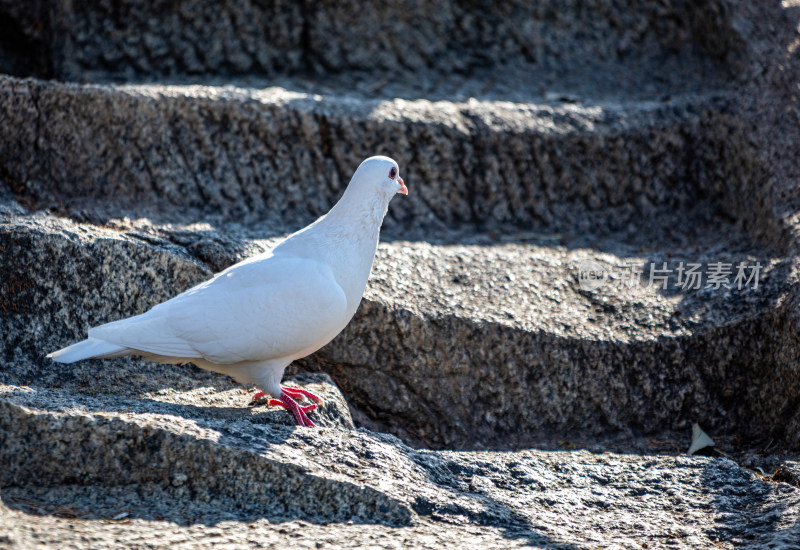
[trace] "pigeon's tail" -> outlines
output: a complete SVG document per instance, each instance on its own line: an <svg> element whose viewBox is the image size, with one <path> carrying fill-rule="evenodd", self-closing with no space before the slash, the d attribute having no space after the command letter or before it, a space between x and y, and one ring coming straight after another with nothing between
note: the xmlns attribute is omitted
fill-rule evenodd
<svg viewBox="0 0 800 550"><path fill-rule="evenodd" d="M89 338L67 347L51 353L46 356L56 362L65 363L72 363L81 360L91 358L102 358L117 357L130 354L132 350L123 346L111 343L95 338Z"/></svg>

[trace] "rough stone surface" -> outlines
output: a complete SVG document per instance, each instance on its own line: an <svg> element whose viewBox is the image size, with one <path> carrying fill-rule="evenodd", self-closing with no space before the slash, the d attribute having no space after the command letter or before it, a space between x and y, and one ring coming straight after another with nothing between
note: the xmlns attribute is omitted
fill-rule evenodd
<svg viewBox="0 0 800 550"><path fill-rule="evenodd" d="M536 88L619 89L619 82L638 80L637 91L657 90L662 94L702 79L720 81L727 68L737 57L744 42L732 24L728 3L720 0L695 3L682 0L655 1L615 0L529 2L514 0L493 3L441 1L383 2L265 2L249 0L154 2L144 5L132 0L36 1L21 5L11 0L2 0L0 14L12 33L0 41L0 58L11 73L72 80L183 78L224 76L329 75L344 72L360 74L375 89L394 79L413 80L422 72L457 74L498 66L503 71L524 68L538 73ZM39 57L32 56L27 48L38 48ZM32 67L26 61L33 57L39 62Z"/></svg>
<svg viewBox="0 0 800 550"><path fill-rule="evenodd" d="M724 241L717 237L685 250L653 251L646 255L630 246L602 255L584 245L528 243L437 245L397 241L381 245L369 289L359 313L342 335L311 359L301 362L307 369L329 371L355 406L387 429L411 441L435 447L514 448L575 427L594 435L621 430L649 433L665 429L685 430L699 417L712 429L794 441L797 418L787 383L798 376L791 359L796 346L790 290L795 281L793 262L742 246L733 236ZM9 259L0 270L8 284L1 306L8 312L3 341L7 367L0 375L7 383L66 384L89 377L98 386L121 383L96 376L93 362L55 366L41 360L44 353L79 338L92 326L143 311L210 276L213 271L191 256L193 250L219 269L233 262L237 249L244 256L270 244L264 241L230 247L213 232L198 242L180 241L187 229L140 223L122 232L43 215L15 214L0 229L0 243ZM581 290L575 267L587 258L601 261L611 269L622 270L627 261L644 267L664 260L674 267L679 261L763 263L759 287L717 293L710 289L684 294L647 286L627 287L621 280L597 293ZM109 361L110 372L164 384L187 369L146 363ZM775 408L785 413L785 424L774 424Z"/></svg>
<svg viewBox="0 0 800 550"><path fill-rule="evenodd" d="M800 546L800 480L795 452L800 448L800 360L797 245L800 233L799 3L644 1L453 3L250 2L16 2L0 0L0 320L0 547L230 546L651 548L794 548ZM365 301L350 326L330 345L290 368L290 380L324 395L327 406L312 413L320 429L296 429L285 410L249 403L253 390L190 366L162 366L131 358L55 366L42 356L85 335L87 327L144 311L246 256L257 253L329 209L361 158L380 153L397 157L412 194L392 201ZM645 284L656 269L682 262L761 265L758 286L677 291L675 273L666 288ZM710 458L684 456L692 422L699 422L718 443ZM598 290L581 288L577 267L590 260L616 276ZM626 286L620 275L634 266L645 283Z"/></svg>
<svg viewBox="0 0 800 550"><path fill-rule="evenodd" d="M84 397L77 403L66 392L4 386L0 411L2 475L2 532L5 542L23 548L35 543L68 547L136 545L153 536L153 548L192 542L193 546L271 544L290 539L295 547L329 543L334 547L389 546L437 547L446 544L504 547L588 548L599 544L638 549L642 544L688 548L738 545L793 545L799 540L800 493L796 487L740 468L730 459L613 453L595 451L441 452L414 451L392 436L324 428L316 430L253 423L253 417L224 418L199 414L191 407L132 401L109 411L107 402ZM36 483L20 484L19 479L37 479Z"/></svg>
<svg viewBox="0 0 800 550"><path fill-rule="evenodd" d="M82 86L0 77L0 114L5 124L22 130L0 136L0 152L7 159L2 170L19 198L36 208L56 207L64 214L79 218L89 208L94 224L119 215L156 217L170 222L207 216L209 221L255 223L296 228L326 212L342 192L354 168L370 152L395 154L415 192L391 208L385 227L394 234L429 240L449 230L514 232L521 229L552 233L608 235L648 246L662 244L652 222L695 236L706 230L725 233L732 219L741 219L750 232L779 249L786 243L768 205L768 168L757 163L742 121L731 112L731 97L725 94L679 96L667 101L593 102L586 104L511 103L491 101L442 102L371 99L313 95L276 88L257 90L230 87L100 86ZM739 197L757 189L750 203L743 205ZM194 216L174 212L195 209Z"/></svg>

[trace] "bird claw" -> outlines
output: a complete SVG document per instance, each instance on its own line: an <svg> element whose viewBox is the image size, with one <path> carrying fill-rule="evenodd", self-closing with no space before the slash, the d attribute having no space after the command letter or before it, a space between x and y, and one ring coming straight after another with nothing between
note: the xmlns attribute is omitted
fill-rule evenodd
<svg viewBox="0 0 800 550"><path fill-rule="evenodd" d="M314 427L315 425L306 414L316 409L318 405L323 406L323 400L318 396L306 390L281 386L282 393L280 399L271 398L265 403L268 405L281 407L293 413L297 422L301 426ZM253 397L250 405L261 404L268 395L263 392L258 392ZM295 399L301 400L306 397L317 404L302 406L297 403Z"/></svg>
<svg viewBox="0 0 800 550"><path fill-rule="evenodd" d="M301 400L305 397L319 405L324 407L324 403L323 399L310 391L294 387L289 387L281 386L281 389L286 393L295 399ZM257 402L267 397L267 393L260 391L253 396L251 402Z"/></svg>
<svg viewBox="0 0 800 550"><path fill-rule="evenodd" d="M284 390L281 395L281 399L276 399L272 400L276 406L280 406L292 412L299 426L314 427L315 425L308 417L305 413L312 409L308 408L310 407L316 408L316 405L312 405L303 407L293 400L291 396Z"/></svg>
<svg viewBox="0 0 800 550"><path fill-rule="evenodd" d="M261 400L267 396L265 393L260 391L253 396L250 403L254 403Z"/></svg>
<svg viewBox="0 0 800 550"><path fill-rule="evenodd" d="M266 403L271 406L279 406L291 411L291 408L286 405L283 401L276 399L271 399ZM297 405L302 412L307 413L316 409L317 405L315 404L304 406Z"/></svg>
<svg viewBox="0 0 800 550"><path fill-rule="evenodd" d="M322 398L311 392L300 388L293 387L289 387L281 386L283 392L296 399L301 399L305 397L321 406L324 406L324 402Z"/></svg>

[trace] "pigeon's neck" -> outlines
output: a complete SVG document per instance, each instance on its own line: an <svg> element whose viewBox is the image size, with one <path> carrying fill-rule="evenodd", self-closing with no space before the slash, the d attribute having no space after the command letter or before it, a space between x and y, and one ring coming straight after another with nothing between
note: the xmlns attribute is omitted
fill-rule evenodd
<svg viewBox="0 0 800 550"><path fill-rule="evenodd" d="M373 233L376 240L383 220L387 211L389 202L394 193L372 190L355 189L351 187L347 188L342 197L326 216L319 223L329 226L329 230L351 231L358 234Z"/></svg>
<svg viewBox="0 0 800 550"><path fill-rule="evenodd" d="M368 194L350 193L346 192L330 212L318 221L319 231L327 246L333 244L341 249L341 253L353 254L352 263L357 265L364 278L364 285L369 274L379 238L380 229L392 195L372 192ZM334 259L340 252L335 250L329 250Z"/></svg>
<svg viewBox="0 0 800 550"><path fill-rule="evenodd" d="M325 215L308 227L293 235L275 249L275 253L292 253L324 261L331 269L335 277L346 293L348 300L348 308L354 313L366 286L376 251L381 226L393 193L370 192L366 193L348 188L337 204Z"/></svg>

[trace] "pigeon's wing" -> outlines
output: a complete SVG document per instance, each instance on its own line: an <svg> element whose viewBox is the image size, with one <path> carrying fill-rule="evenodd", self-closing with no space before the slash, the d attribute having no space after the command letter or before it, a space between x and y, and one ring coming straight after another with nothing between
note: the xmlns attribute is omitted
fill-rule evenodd
<svg viewBox="0 0 800 550"><path fill-rule="evenodd" d="M185 358L204 358L214 363L223 364L294 356L306 350L310 353L334 337L346 322L347 299L328 266L316 260L293 257L268 256L256 261L247 261L232 267L207 282L155 307L145 314L93 328L88 336L151 354Z"/></svg>

